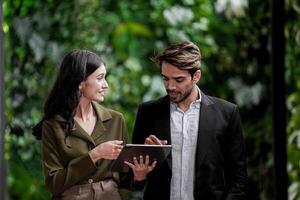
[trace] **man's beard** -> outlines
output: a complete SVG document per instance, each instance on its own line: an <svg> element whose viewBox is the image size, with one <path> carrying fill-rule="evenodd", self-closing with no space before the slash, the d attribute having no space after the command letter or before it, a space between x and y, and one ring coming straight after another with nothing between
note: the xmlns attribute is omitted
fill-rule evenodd
<svg viewBox="0 0 300 200"><path fill-rule="evenodd" d="M175 91L167 90L167 91L170 101L171 101L178 104L179 103L185 100L191 95L193 88L193 86L191 89L186 91L183 95L182 97L181 95L179 100L175 100L174 98L174 100L170 97L169 92L173 92ZM180 96L180 93L179 94Z"/></svg>

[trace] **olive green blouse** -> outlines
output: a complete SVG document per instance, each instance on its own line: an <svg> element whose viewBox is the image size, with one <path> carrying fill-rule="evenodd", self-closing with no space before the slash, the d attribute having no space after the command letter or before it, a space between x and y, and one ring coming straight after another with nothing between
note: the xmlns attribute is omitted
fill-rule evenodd
<svg viewBox="0 0 300 200"><path fill-rule="evenodd" d="M127 141L127 132L125 127L124 116L120 113L103 107L93 101L93 107L96 112L97 120L92 134L90 135L83 130L78 123L75 122L70 132L67 132L67 121L62 117L58 115L53 118L43 122L42 137L43 166L46 185L54 197L60 194L65 190L74 185L96 182L102 180L112 178L119 182L119 176L117 172L110 171L110 168L113 161L101 159L94 164L88 153L92 149L104 142L112 140L123 140L125 145Z"/></svg>

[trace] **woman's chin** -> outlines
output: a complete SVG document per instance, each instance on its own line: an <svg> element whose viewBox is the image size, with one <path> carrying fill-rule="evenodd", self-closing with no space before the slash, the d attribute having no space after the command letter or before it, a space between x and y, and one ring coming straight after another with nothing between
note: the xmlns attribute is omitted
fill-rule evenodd
<svg viewBox="0 0 300 200"><path fill-rule="evenodd" d="M98 97L97 102L99 102L100 103L104 101L104 97L103 96L99 98Z"/></svg>

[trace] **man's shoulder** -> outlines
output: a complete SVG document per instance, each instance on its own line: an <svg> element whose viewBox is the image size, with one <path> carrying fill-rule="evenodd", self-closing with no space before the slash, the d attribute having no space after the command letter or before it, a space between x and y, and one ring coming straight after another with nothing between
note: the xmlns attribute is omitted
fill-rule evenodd
<svg viewBox="0 0 300 200"><path fill-rule="evenodd" d="M204 95L204 98L202 99L203 103L208 105L212 104L218 107L230 109L236 109L237 107L237 105L224 99L217 97L208 95Z"/></svg>
<svg viewBox="0 0 300 200"><path fill-rule="evenodd" d="M212 96L206 96L204 101L202 105L207 107L208 109L210 106L210 113L214 113L214 115L218 115L219 114L229 119L234 115L238 114L238 107L237 105L233 103L218 97Z"/></svg>

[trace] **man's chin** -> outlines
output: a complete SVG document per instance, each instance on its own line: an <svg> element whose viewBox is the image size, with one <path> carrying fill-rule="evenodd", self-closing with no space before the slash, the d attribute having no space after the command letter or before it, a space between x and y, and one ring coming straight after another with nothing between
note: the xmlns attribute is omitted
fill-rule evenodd
<svg viewBox="0 0 300 200"><path fill-rule="evenodd" d="M179 103L181 101L175 97L176 98L173 98L169 96L170 101L172 101L174 103Z"/></svg>

